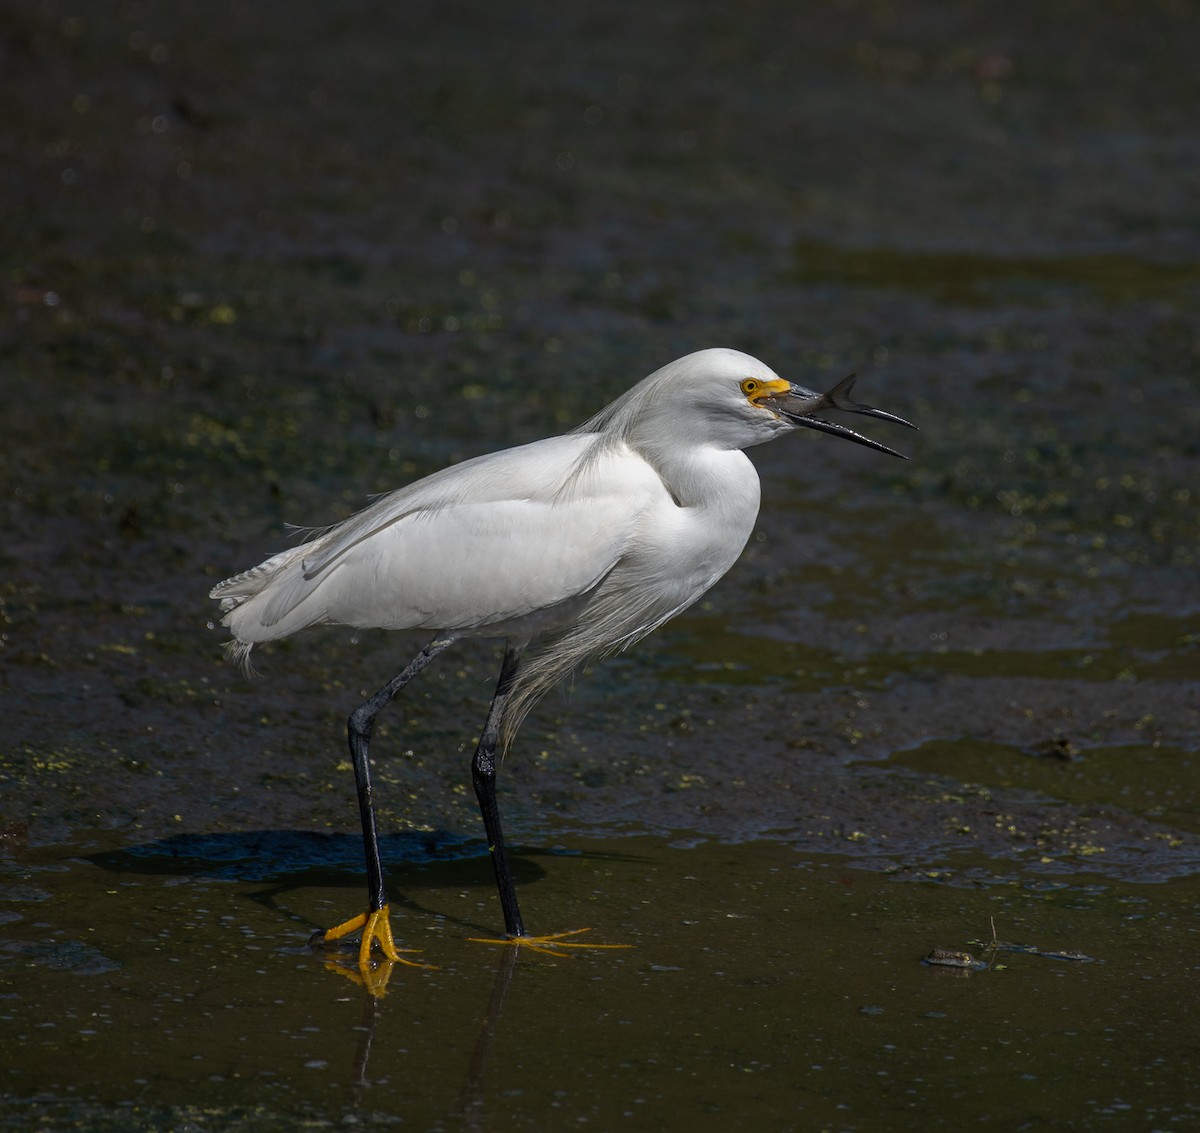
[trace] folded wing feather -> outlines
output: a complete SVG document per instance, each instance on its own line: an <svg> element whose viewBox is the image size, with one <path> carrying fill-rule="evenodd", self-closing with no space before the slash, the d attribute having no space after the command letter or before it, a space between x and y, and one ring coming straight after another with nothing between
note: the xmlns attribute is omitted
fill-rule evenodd
<svg viewBox="0 0 1200 1133"><path fill-rule="evenodd" d="M573 434L466 461L384 497L308 543L276 555L213 589L226 613L224 622L241 642L257 642L285 636L305 626L328 622L363 627L452 629L477 632L555 606L590 590L615 566L633 535L641 512L666 491L651 468L624 448L583 460L596 437Z"/></svg>

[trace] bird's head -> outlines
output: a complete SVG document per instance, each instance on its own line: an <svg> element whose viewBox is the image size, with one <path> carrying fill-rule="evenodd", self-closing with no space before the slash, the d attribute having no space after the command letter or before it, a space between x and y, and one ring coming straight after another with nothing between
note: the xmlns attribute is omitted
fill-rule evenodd
<svg viewBox="0 0 1200 1133"><path fill-rule="evenodd" d="M815 415L826 409L865 415L913 428L911 423L898 416L852 400L855 375L849 375L825 393L819 393L778 377L769 367L749 355L729 349L709 349L692 354L671 364L647 381L647 387L661 382L658 392L673 400L686 401L693 412L698 409L716 441L718 436L732 447L749 447L801 426L847 439L885 453L903 458L902 454L843 425ZM677 426L683 427L682 414L678 415Z"/></svg>
<svg viewBox="0 0 1200 1133"><path fill-rule="evenodd" d="M759 360L734 349L711 348L682 357L657 370L576 430L622 438L643 452L677 453L697 444L744 450L799 427L807 427L852 441L901 458L903 455L843 425L814 416L825 409L862 414L916 428L896 415L854 401L850 396L856 376L849 375L824 395L784 380Z"/></svg>

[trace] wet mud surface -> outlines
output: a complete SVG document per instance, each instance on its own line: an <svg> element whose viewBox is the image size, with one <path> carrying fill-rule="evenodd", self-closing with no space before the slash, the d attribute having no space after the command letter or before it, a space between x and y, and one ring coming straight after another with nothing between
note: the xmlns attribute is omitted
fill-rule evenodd
<svg viewBox="0 0 1200 1133"><path fill-rule="evenodd" d="M163 957L120 943L122 930L201 893L215 920L252 918L273 977L351 992L306 952L300 930L355 910L360 850L343 719L418 649L420 640L325 629L259 651L254 680L224 664L209 586L287 543L287 524L323 524L444 463L568 429L666 360L706 345L734 345L816 389L857 370L861 397L918 423L918 435L872 423L871 434L910 453L905 463L821 436L793 436L751 452L765 484L758 531L742 560L702 603L628 654L599 664L535 710L501 772L501 805L517 845L525 905L573 927L572 885L592 889L603 930L635 939L642 957L615 966L618 984L689 916L714 920L725 901L754 907L739 855L790 878L817 859L869 886L890 909L880 950L916 981L940 978L917 962L934 947L981 950L993 895L1059 903L1037 946L1102 958L1058 977L1127 1005L1102 1027L1142 1028L1162 1004L1125 960L1129 931L1170 981L1190 970L1200 898L1200 337L1200 148L1195 9L1185 4L1102 5L1087 19L1065 5L757 5L744 13L673 4L625 14L576 6L353 5L303 13L282 5L66 4L0 8L4 92L0 497L0 848L7 877L3 976L13 1019L30 1028L66 980L164 989ZM376 729L378 799L395 899L418 889L402 931L453 940L499 927L467 766L500 660L496 643L464 643L431 669ZM806 1110L835 1129L983 1113L1012 1082L998 1076L958 1094L922 1088L875 1111ZM10 1099L44 1091L66 1124L108 1121L121 1089L85 1105L35 1042L5 1082ZM763 895L789 943L816 935L850 956L864 944L832 894L794 910L782 883ZM656 862L654 877L571 880L583 847ZM1126 1100L1153 1129L1196 1113L1131 1081ZM827 956L760 949L753 961L835 980ZM805 1110L778 1056L763 1092L783 1114ZM155 1075L122 1098L179 1115L187 1093L157 1092ZM442 1119L387 1091L373 1112L440 1128ZM735 1087L712 1100L713 1121L748 1120L750 1096ZM846 1086L875 1074L874 1053L840 1046ZM690 853L706 877L687 914L675 909ZM246 956L224 939L209 969L228 981ZM723 1003L768 1011L752 973ZM500 1112L518 1128L551 1112L508 1100ZM1092 1128L1126 1112L1076 1097ZM1159 1074L1189 1023L1171 1014ZM253 905L263 885L289 892L290 906ZM1044 1076L1028 1088L1034 1113L1055 1089ZM483 977L456 993L483 1010ZM317 990L285 995L298 1018ZM442 878L436 901L419 892L429 871ZM279 1094L254 1121L284 1120ZM128 901L121 918L101 898L111 889ZM449 911L461 886L479 909ZM1083 1077L1106 1074L1099 1044ZM422 974L404 996L434 995ZM84 947L90 920L108 943Z"/></svg>

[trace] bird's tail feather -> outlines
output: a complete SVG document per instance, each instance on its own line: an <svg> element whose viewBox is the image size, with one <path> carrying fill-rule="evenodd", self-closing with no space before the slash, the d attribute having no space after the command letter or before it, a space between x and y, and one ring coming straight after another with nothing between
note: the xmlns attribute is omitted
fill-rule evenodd
<svg viewBox="0 0 1200 1133"><path fill-rule="evenodd" d="M312 545L307 544L278 553L262 563L220 583L212 589L209 596L220 602L223 614L222 623L232 631L233 639L225 645L228 658L246 671L250 671L250 653L254 644L287 636L301 629L325 621L323 607L308 601L319 583L306 579L303 562Z"/></svg>

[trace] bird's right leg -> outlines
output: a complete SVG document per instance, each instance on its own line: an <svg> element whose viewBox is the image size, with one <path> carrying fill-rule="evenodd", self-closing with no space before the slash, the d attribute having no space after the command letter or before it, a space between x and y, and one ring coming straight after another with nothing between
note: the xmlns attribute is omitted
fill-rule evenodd
<svg viewBox="0 0 1200 1133"><path fill-rule="evenodd" d="M373 802L369 760L369 744L376 716L435 657L451 645L458 638L450 635L435 637L404 670L354 711L348 719L348 740L354 769L363 835L369 899L367 911L333 928L314 934L312 944L338 940L361 930L361 942L358 955L359 969L364 972L369 971L372 946L377 943L386 959L409 964L414 962L403 959L396 948L391 932Z"/></svg>
<svg viewBox="0 0 1200 1133"><path fill-rule="evenodd" d="M515 887L501 826L496 794L496 757L501 738L500 727L504 708L512 689L525 646L523 642L515 645L509 644L506 648L498 683L472 763L472 778L484 825L502 907L506 934L509 939L522 938L526 935L516 896Z"/></svg>
<svg viewBox="0 0 1200 1133"><path fill-rule="evenodd" d="M507 644L497 686L472 763L472 777L486 833L505 922L505 937L501 939L470 938L478 942L492 944L513 944L532 951L558 956L567 955L566 949L614 949L628 946L569 942L565 939L591 930L579 929L554 934L534 936L526 932L518 904L513 877L501 825L496 793L496 768L497 752L503 749L502 725L505 707L513 690L526 641Z"/></svg>

